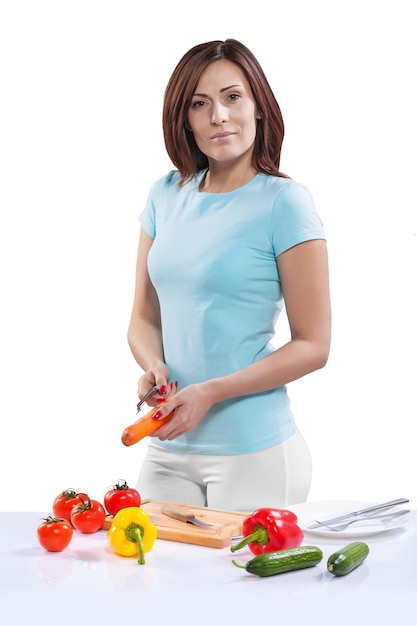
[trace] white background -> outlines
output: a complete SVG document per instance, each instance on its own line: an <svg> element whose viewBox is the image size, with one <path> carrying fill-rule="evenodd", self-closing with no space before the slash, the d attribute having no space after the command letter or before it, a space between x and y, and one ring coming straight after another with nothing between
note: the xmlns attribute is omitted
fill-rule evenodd
<svg viewBox="0 0 417 626"><path fill-rule="evenodd" d="M346 499L378 501L405 496L417 507L415 425L417 416L416 385L416 116L415 64L417 55L413 1L270 0L243 7L242 2L176 0L172 3L93 0L3 0L0 6L0 167L1 221L0 228L1 322L0 326L1 510L50 510L56 494L70 487L98 499L121 477L134 486L147 441L125 449L120 438L123 428L136 419L136 382L140 373L128 349L126 335L133 293L139 215L152 182L171 168L164 149L161 126L162 99L166 83L179 58L188 48L203 41L233 37L249 46L262 64L283 111L286 128L281 169L310 188L325 226L330 252L334 342L327 368L289 386L297 422L312 450L315 471L309 500ZM283 319L276 343L287 337Z"/></svg>

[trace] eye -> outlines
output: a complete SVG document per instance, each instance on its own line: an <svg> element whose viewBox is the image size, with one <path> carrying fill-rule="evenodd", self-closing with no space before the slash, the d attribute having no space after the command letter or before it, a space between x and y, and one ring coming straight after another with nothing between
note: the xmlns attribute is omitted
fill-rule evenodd
<svg viewBox="0 0 417 626"><path fill-rule="evenodd" d="M196 100L192 102L191 107L191 108L195 109L204 106L205 102L202 100Z"/></svg>
<svg viewBox="0 0 417 626"><path fill-rule="evenodd" d="M230 101L235 101L239 99L241 97L240 94L236 93L232 93L228 95L228 99L232 100Z"/></svg>

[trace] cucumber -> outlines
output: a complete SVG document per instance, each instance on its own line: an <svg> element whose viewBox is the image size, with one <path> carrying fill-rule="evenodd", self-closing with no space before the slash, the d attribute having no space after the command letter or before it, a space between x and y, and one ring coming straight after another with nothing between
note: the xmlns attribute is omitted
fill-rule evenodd
<svg viewBox="0 0 417 626"><path fill-rule="evenodd" d="M265 577L310 567L317 565L323 559L323 553L321 549L315 546L300 546L283 550L257 555L245 564L239 564L233 560L232 563L236 566L244 569L248 572L255 575Z"/></svg>
<svg viewBox="0 0 417 626"><path fill-rule="evenodd" d="M369 548L367 544L363 542L354 542L335 552L330 555L327 562L327 570L336 576L343 576L349 573L361 565L368 555L369 553Z"/></svg>

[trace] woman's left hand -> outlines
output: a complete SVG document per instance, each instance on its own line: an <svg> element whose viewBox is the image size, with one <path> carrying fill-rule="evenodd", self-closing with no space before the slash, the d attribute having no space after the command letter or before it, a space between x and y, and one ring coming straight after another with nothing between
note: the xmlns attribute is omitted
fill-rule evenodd
<svg viewBox="0 0 417 626"><path fill-rule="evenodd" d="M165 424L160 427L153 435L161 440L172 440L193 429L201 422L213 403L209 393L207 387L203 382L199 384L192 384L179 391L165 402L163 404L158 414L154 419L163 419L175 410L173 417Z"/></svg>

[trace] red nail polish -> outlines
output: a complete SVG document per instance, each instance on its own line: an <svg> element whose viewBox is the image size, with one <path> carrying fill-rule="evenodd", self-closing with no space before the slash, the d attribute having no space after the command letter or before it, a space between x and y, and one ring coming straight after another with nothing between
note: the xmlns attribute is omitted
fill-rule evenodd
<svg viewBox="0 0 417 626"><path fill-rule="evenodd" d="M162 395L165 395L167 393L167 389L165 385L161 385L159 390Z"/></svg>
<svg viewBox="0 0 417 626"><path fill-rule="evenodd" d="M153 417L154 420L156 420L160 419L162 415L161 411L157 411Z"/></svg>
<svg viewBox="0 0 417 626"><path fill-rule="evenodd" d="M178 387L178 381L175 381L175 385L177 389Z"/></svg>

